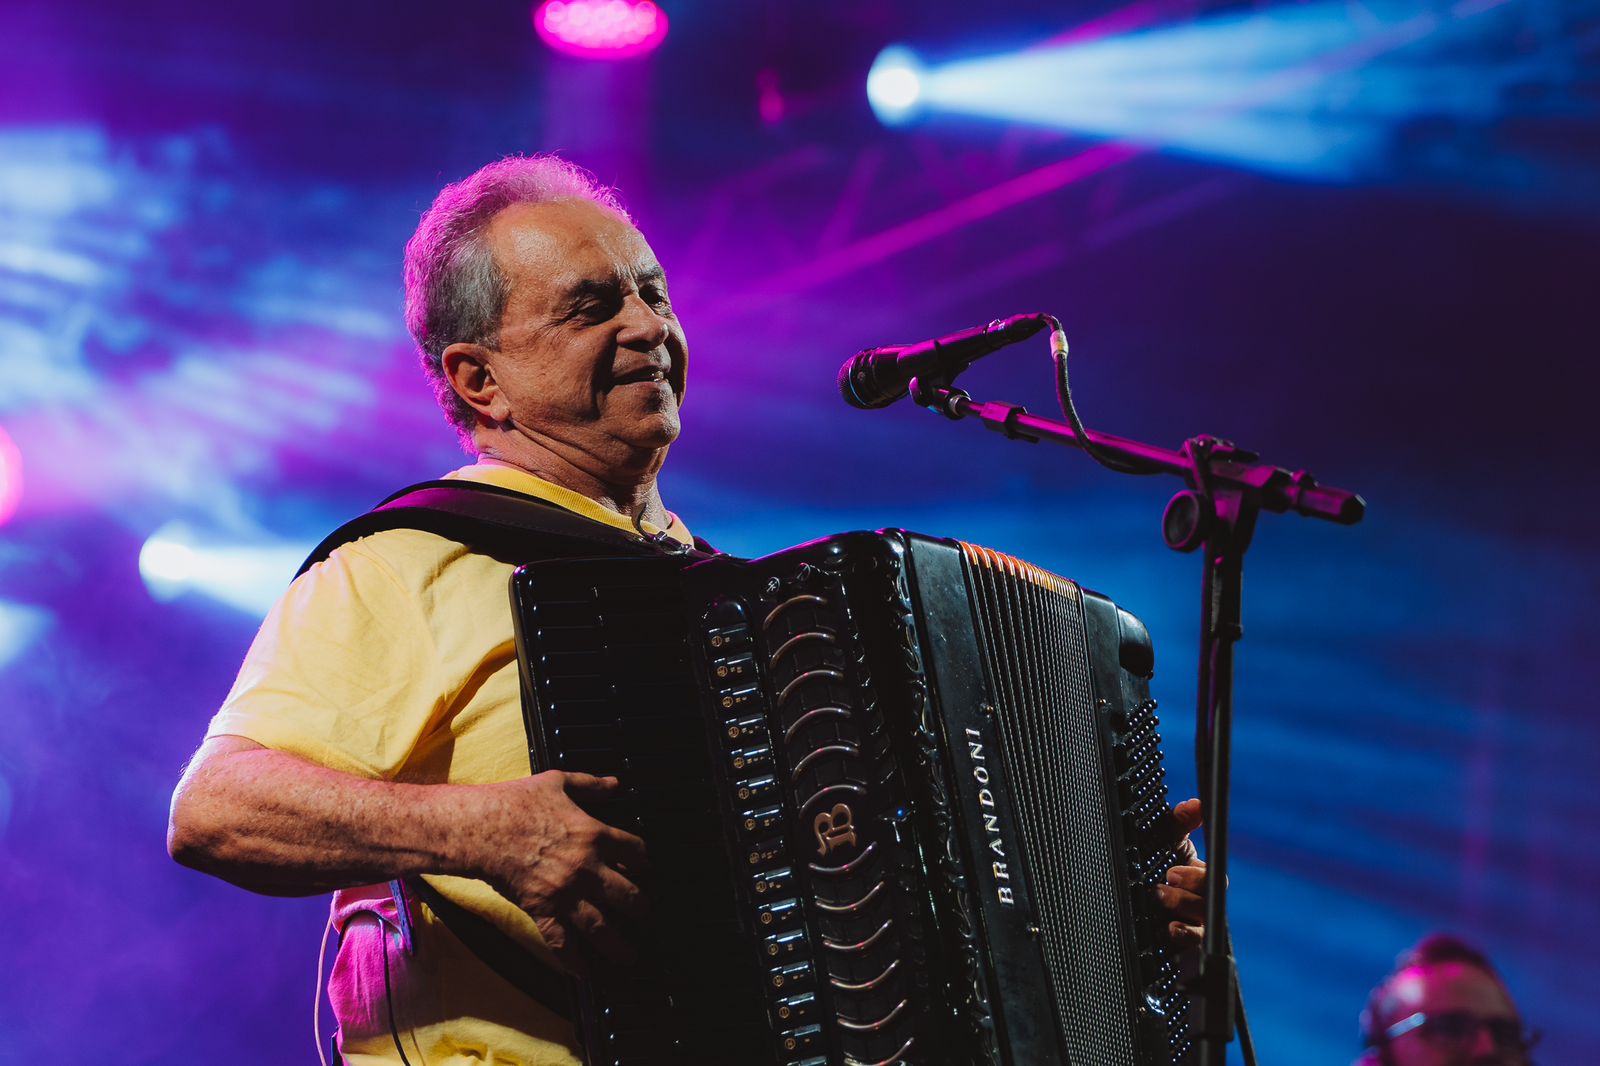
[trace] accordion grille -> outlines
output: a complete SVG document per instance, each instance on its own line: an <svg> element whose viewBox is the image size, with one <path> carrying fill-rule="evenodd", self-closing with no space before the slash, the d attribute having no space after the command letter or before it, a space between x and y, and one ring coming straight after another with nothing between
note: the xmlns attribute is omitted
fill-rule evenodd
<svg viewBox="0 0 1600 1066"><path fill-rule="evenodd" d="M1102 749L1094 706L1081 593L1076 585L1020 560L973 545L962 543L977 620L994 687L996 725L1028 857L1028 869L1048 976L1073 1066L1134 1066L1137 1051L1126 999L1131 982L1114 884L1108 826L1117 813L1108 810Z"/></svg>

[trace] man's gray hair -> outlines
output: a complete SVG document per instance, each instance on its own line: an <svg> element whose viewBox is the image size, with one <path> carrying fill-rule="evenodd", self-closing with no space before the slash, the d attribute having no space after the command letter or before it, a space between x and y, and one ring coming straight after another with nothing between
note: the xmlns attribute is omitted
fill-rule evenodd
<svg viewBox="0 0 1600 1066"><path fill-rule="evenodd" d="M578 166L553 155L512 156L484 166L466 178L442 189L406 246L404 269L406 325L417 345L425 373L439 403L469 451L476 451L471 442L476 413L454 391L442 368L442 351L452 343L463 342L495 346L510 286L488 247L484 234L493 218L510 205L586 198L631 221L615 192Z"/></svg>

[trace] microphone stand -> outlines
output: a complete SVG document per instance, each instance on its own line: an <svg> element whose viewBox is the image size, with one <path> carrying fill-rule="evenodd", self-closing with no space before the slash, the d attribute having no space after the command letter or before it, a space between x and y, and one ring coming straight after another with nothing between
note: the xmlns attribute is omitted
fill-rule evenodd
<svg viewBox="0 0 1600 1066"><path fill-rule="evenodd" d="M1163 538L1171 549L1184 552L1205 548L1202 582L1196 761L1205 797L1207 852L1206 926L1198 977L1192 988L1201 1001L1200 1048L1202 1066L1223 1066L1237 1024L1247 1032L1226 912L1234 646L1241 637L1242 564L1260 512L1292 512L1345 525L1358 523L1365 513L1365 501L1353 492L1319 485L1307 471L1294 472L1259 462L1259 455L1207 435L1192 438L1178 452L1086 429L1087 444L1070 425L1028 414L1023 407L1001 402L980 402L946 382L912 379L909 394L921 406L956 421L971 416L1008 438L1094 449L1131 474L1175 474L1188 484L1169 501L1162 518Z"/></svg>

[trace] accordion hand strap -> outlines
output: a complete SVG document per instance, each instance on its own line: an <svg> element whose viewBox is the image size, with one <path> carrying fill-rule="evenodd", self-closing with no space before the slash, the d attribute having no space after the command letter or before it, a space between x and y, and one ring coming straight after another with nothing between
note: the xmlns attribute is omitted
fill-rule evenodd
<svg viewBox="0 0 1600 1066"><path fill-rule="evenodd" d="M421 877L411 876L397 882L404 888L396 893L398 907L405 909L405 894L420 900L455 937L503 980L564 1020L574 1021L573 992L570 980L560 971L527 951L487 920L446 898Z"/></svg>

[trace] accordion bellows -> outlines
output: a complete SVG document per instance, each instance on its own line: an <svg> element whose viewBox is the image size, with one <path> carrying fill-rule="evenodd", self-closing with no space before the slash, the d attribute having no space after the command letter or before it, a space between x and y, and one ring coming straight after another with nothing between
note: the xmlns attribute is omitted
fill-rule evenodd
<svg viewBox="0 0 1600 1066"><path fill-rule="evenodd" d="M646 957L634 971L581 987L579 1028L589 1066L971 1066L1140 1066L1192 1061L1191 1008L1176 957L1165 948L1151 890L1174 861L1155 710L1147 690L1154 657L1143 624L1107 599L1018 559L959 542L888 530L830 537L762 558L560 560L521 567L511 582L533 766L618 775L624 788L592 813L644 837L652 859L652 927L636 932Z"/></svg>

